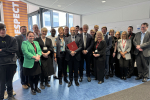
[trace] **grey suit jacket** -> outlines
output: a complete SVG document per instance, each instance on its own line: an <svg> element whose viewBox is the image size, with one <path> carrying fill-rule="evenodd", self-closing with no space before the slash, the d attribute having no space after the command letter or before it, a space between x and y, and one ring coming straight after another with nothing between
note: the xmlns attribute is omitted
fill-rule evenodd
<svg viewBox="0 0 150 100"><path fill-rule="evenodd" d="M106 55L110 55L110 49L112 45L112 37L106 34L106 36L104 38L106 42L107 45L106 50Z"/></svg>
<svg viewBox="0 0 150 100"><path fill-rule="evenodd" d="M17 56L18 59L19 57L19 59L24 56L23 55L21 48L21 47L23 40L23 39L22 35L15 36L16 39L18 44L18 51L16 52Z"/></svg>
<svg viewBox="0 0 150 100"><path fill-rule="evenodd" d="M81 38L79 36L75 36L75 44L76 42L78 49L74 52L76 52L75 56L78 62L79 61L81 60L81 57L82 45ZM66 56L65 58L68 62L71 58L71 52L67 46L67 44L71 43L72 41L71 36L67 37L65 42L66 44Z"/></svg>
<svg viewBox="0 0 150 100"><path fill-rule="evenodd" d="M131 40L129 38L126 43L125 51L127 51L127 53L125 55L126 60L132 59L131 58L131 53L130 55L131 47ZM117 46L118 52L117 57L119 60L121 56L120 51L123 51L122 43L122 39L119 39L118 42Z"/></svg>
<svg viewBox="0 0 150 100"><path fill-rule="evenodd" d="M143 39L143 44L140 45L141 42L141 35L142 33L141 32L136 33L135 38L133 40L134 45L136 47L136 45L140 45L141 49L143 49L142 53L143 52L144 57L150 57L150 32L147 31L144 37L144 39ZM139 50L135 49L134 53L135 55L138 55L139 52Z"/></svg>

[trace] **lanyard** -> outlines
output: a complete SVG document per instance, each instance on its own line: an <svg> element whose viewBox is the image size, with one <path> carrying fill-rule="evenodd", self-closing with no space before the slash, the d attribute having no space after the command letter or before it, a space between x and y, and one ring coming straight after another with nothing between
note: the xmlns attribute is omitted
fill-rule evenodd
<svg viewBox="0 0 150 100"><path fill-rule="evenodd" d="M132 32L131 35L130 34L129 39L131 38Z"/></svg>
<svg viewBox="0 0 150 100"><path fill-rule="evenodd" d="M23 42L25 40L26 41L27 40L27 36L26 39L24 39L24 38L22 35Z"/></svg>
<svg viewBox="0 0 150 100"><path fill-rule="evenodd" d="M101 41L99 43L97 40L96 50Z"/></svg>
<svg viewBox="0 0 150 100"><path fill-rule="evenodd" d="M37 51L36 48L35 44L33 44L35 52Z"/></svg>
<svg viewBox="0 0 150 100"><path fill-rule="evenodd" d="M123 39L122 41L123 49L125 47L126 41L123 43Z"/></svg>

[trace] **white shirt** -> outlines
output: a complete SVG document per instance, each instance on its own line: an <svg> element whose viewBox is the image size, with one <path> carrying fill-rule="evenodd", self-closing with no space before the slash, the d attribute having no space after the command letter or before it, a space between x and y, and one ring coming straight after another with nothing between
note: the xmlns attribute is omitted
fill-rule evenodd
<svg viewBox="0 0 150 100"><path fill-rule="evenodd" d="M36 38L40 37L39 36L39 32L38 35L34 32L35 39Z"/></svg>
<svg viewBox="0 0 150 100"><path fill-rule="evenodd" d="M50 35L46 37L50 39L51 39L52 43L53 47L54 46L55 40L57 37L58 36L53 37Z"/></svg>
<svg viewBox="0 0 150 100"><path fill-rule="evenodd" d="M85 33L83 33L83 41L84 43L84 38L85 34L84 36ZM87 38L87 34L89 33L86 33L86 38Z"/></svg>
<svg viewBox="0 0 150 100"><path fill-rule="evenodd" d="M121 41L122 46L121 44L123 50L121 51L124 52L125 52L126 44L127 44L127 40L126 39L122 39L122 43ZM123 47L124 44L124 49Z"/></svg>

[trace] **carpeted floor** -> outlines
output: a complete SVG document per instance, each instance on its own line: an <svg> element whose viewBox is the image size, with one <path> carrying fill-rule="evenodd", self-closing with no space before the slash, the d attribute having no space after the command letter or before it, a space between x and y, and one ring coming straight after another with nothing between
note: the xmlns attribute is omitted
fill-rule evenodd
<svg viewBox="0 0 150 100"><path fill-rule="evenodd" d="M125 90L124 90L114 93L107 95L93 100L150 100L150 81L149 81L147 82L146 82L142 84L138 85L134 87L129 88Z"/></svg>

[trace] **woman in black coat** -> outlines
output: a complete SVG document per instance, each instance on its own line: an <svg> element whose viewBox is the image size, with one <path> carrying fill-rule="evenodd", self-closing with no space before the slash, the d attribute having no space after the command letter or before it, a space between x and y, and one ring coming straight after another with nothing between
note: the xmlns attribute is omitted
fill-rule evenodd
<svg viewBox="0 0 150 100"><path fill-rule="evenodd" d="M41 78L41 82L40 87L41 89L45 89L45 86L43 84L45 80L45 84L47 87L51 87L50 86L48 82L48 76L52 75L54 74L53 61L53 55L54 53L51 39L50 39L46 37L47 33L47 28L42 28L41 31L42 35L41 33L41 37L34 39L37 41L38 41L42 51L41 62L41 71L42 69Z"/></svg>
<svg viewBox="0 0 150 100"><path fill-rule="evenodd" d="M96 36L93 50L94 62L94 66L95 80L98 80L98 84L100 84L104 82L104 73L105 67L106 53L106 46L107 46L103 36L103 33L100 31L99 30L96 34Z"/></svg>

